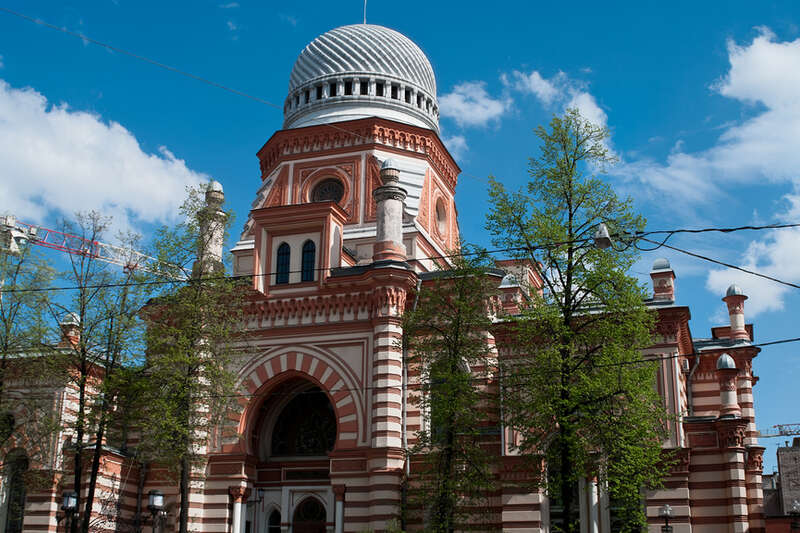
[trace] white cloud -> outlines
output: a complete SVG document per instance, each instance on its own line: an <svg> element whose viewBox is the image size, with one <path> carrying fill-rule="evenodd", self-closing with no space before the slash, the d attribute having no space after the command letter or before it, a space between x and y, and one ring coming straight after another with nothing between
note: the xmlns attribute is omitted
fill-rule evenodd
<svg viewBox="0 0 800 533"><path fill-rule="evenodd" d="M640 161L624 165L618 169L621 175L638 182L657 193L698 205L720 199L732 185L744 183L774 182L795 183L800 176L800 152L797 148L797 140L800 136L800 39L790 42L776 42L773 34L764 28L750 45L743 46L731 41L728 45L730 68L728 73L713 86L721 95L738 100L746 105L759 104L765 109L749 119L725 126L715 144L706 150L689 153L684 153L678 145L663 164L653 161Z"/></svg>
<svg viewBox="0 0 800 533"><path fill-rule="evenodd" d="M512 72L515 79L513 86L514 88L523 92L528 92L535 95L544 105L550 105L560 95L561 89L556 85L560 85L558 78L565 76L561 71L554 80L547 80L541 76L539 72L535 70L528 74L518 71ZM503 77L504 82L508 83L507 77Z"/></svg>
<svg viewBox="0 0 800 533"><path fill-rule="evenodd" d="M233 21L232 20L228 20L227 23L228 28L230 31L234 31L238 29L238 28L237 24Z"/></svg>
<svg viewBox="0 0 800 533"><path fill-rule="evenodd" d="M523 93L532 94L546 107L558 107L560 111L570 108L577 108L583 117L598 125L603 126L607 125L608 116L598 104L596 98L588 92L588 87L585 82L571 78L561 70L550 78L545 78L536 69L528 73L517 71L513 71L510 78L505 74L501 78L505 85Z"/></svg>
<svg viewBox="0 0 800 533"><path fill-rule="evenodd" d="M490 96L486 89L486 83L481 81L461 82L455 86L452 92L440 97L439 102L441 114L454 120L460 126L486 126L489 122L497 120L510 108L512 102L510 98L495 99Z"/></svg>
<svg viewBox="0 0 800 533"><path fill-rule="evenodd" d="M800 39L780 43L774 34L766 28L760 28L759 33L750 44L742 45L728 41L729 71L711 87L721 95L738 101L747 106L760 106L750 109L756 113L750 118L724 125L716 142L708 149L687 153L679 141L664 161L644 160L628 162L615 169L614 173L649 190L653 197L664 206L677 199L698 207L721 202L739 186L745 184L756 186L765 183L789 184L792 191L784 196L784 208L778 207L773 219L793 221L800 219L800 151L796 142L800 135ZM773 231L751 242L744 252L727 261L789 282L800 283L800 231L784 229ZM706 287L719 295L733 282L741 286L750 297L746 313L751 316L764 312L782 310L789 288L771 281L731 269L716 269L707 274Z"/></svg>
<svg viewBox="0 0 800 533"><path fill-rule="evenodd" d="M231 3L219 4L218 6L219 8L226 9L238 8L240 6L238 2L229 2Z"/></svg>
<svg viewBox="0 0 800 533"><path fill-rule="evenodd" d="M298 19L294 16L287 14L279 14L279 17L281 21L287 23L292 26L296 27L298 23Z"/></svg>
<svg viewBox="0 0 800 533"><path fill-rule="evenodd" d="M468 146L465 137L461 135L455 135L443 138L443 141L452 156L457 160L462 159L468 150Z"/></svg>
<svg viewBox="0 0 800 533"><path fill-rule="evenodd" d="M135 136L119 123L105 121L95 114L70 109L66 104L51 105L43 95L31 88L16 89L0 79L0 207L26 221L43 222L48 215L71 217L76 211L97 210L114 217L117 227L125 227L141 222L151 223L176 220L178 207L185 196L185 187L209 180L208 176L190 169L164 146L156 154L144 152Z"/></svg>
<svg viewBox="0 0 800 533"><path fill-rule="evenodd" d="M4 55L0 55L0 69L4 67L3 56Z"/></svg>
<svg viewBox="0 0 800 533"><path fill-rule="evenodd" d="M764 239L751 242L743 255L742 262L739 266L786 281L797 283L800 278L800 263L797 259L800 255L800 231L792 229L776 230ZM730 284L735 283L740 286L749 297L746 307L746 315L753 316L762 312L783 310L785 297L790 290L797 290L773 281L732 269L711 270L705 283L709 290L722 294Z"/></svg>
<svg viewBox="0 0 800 533"><path fill-rule="evenodd" d="M607 125L607 114L601 109L593 95L585 91L577 90L571 93L570 98L565 105L565 108L576 108L584 118L597 125L603 126Z"/></svg>

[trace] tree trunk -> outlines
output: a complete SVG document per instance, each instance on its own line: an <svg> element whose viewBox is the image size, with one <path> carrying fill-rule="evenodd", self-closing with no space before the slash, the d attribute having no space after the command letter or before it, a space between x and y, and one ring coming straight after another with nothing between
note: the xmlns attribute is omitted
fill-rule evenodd
<svg viewBox="0 0 800 533"><path fill-rule="evenodd" d="M454 531L454 501L456 497L452 492L452 483L450 482L454 474L453 469L454 456L455 434L452 419L448 425L445 441L442 452L442 458L439 489L436 495L435 511L436 521L436 531L451 533Z"/></svg>
<svg viewBox="0 0 800 533"><path fill-rule="evenodd" d="M104 399L103 401L101 417L95 436L96 440L93 453L88 490L85 505L84 516L81 529L82 533L88 533L91 517L91 512L95 495L95 491L99 470L100 460L102 453L102 442L104 437L105 421L104 415L106 407Z"/></svg>
<svg viewBox="0 0 800 533"><path fill-rule="evenodd" d="M179 527L179 533L188 533L188 518L189 504L190 464L187 456L183 456L181 459L180 474L180 504Z"/></svg>
<svg viewBox="0 0 800 533"><path fill-rule="evenodd" d="M78 413L76 423L75 440L74 471L73 475L74 479L73 484L74 490L77 496L76 503L76 510L80 510L81 498L81 488L83 463L82 458L85 416L86 388L86 365L83 361L80 368L79 389L79 398ZM70 533L78 533L79 525L79 521L76 515L71 522Z"/></svg>

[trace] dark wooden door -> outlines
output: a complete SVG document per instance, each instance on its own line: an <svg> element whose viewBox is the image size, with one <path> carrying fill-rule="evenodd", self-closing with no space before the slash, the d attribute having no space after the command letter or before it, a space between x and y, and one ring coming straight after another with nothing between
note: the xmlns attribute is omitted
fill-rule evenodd
<svg viewBox="0 0 800 533"><path fill-rule="evenodd" d="M313 497L308 497L300 504L295 511L292 523L292 533L326 533L326 512L324 507L319 500Z"/></svg>

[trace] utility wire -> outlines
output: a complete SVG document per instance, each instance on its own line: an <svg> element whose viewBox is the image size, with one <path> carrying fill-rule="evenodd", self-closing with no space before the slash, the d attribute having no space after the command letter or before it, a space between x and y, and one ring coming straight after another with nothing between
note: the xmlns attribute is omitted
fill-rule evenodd
<svg viewBox="0 0 800 533"><path fill-rule="evenodd" d="M638 249L649 252L664 247L704 260L777 282L795 288L800 288L799 285L776 278L672 246L666 244L666 240L674 234L683 233L698 233L713 232L730 233L738 231L749 230L753 231L800 227L800 224L773 224L762 226L747 226L693 229L689 228L681 228L673 230L657 230L645 232L637 232L633 237L633 244L639 239L657 245L650 249ZM277 275L277 271L258 274L248 274L236 276L214 276L185 280L177 279L161 280L127 283L113 283L78 286L45 287L24 289L12 288L0 288L0 293L9 293L38 292L128 287L143 285L158 285L191 282L216 281L226 279L243 279ZM463 252L433 256L428 256L407 259L411 262L415 261L445 259L506 252L529 251L529 252L572 244L583 244L593 239L587 238L565 241L530 248L526 247L511 247L471 252ZM667 234L667 238L660 242L647 239L646 235ZM318 272L330 270L329 268L318 267L311 270ZM288 274L303 273L303 269L287 271ZM614 234L615 238L625 237L624 235Z"/></svg>
<svg viewBox="0 0 800 533"><path fill-rule="evenodd" d="M282 107L278 105L258 97L199 76L149 58L144 56L95 39L89 37L81 33L72 31L49 23L43 20L23 14L5 7L0 7L0 11L7 13L34 23L41 26L49 28L116 52L156 66L183 76L209 85L272 107L282 110Z"/></svg>
<svg viewBox="0 0 800 533"><path fill-rule="evenodd" d="M693 257L733 269L737 270L781 284L791 287L800 289L800 285L786 281L752 270L714 259L709 257L676 247L666 244L663 242L659 243L641 236L640 239L658 245L657 248L664 247Z"/></svg>
<svg viewBox="0 0 800 533"><path fill-rule="evenodd" d="M192 283L210 281L245 279L277 275L277 271L267 273L253 274L246 274L235 276L211 276L196 278L159 280L125 283L109 283L79 286L48 287L20 289L16 288L0 289L0 293L13 293L59 291L85 289L95 289L183 283ZM425 260L431 260L492 254L506 252L527 250L531 251L570 244L578 244L587 242L593 239L587 238L567 241L538 246L531 249L527 247L512 247L470 252L462 252L433 256L427 256L407 259L406 262L417 262ZM290 274L311 271L317 272L333 270L339 268L345 269L350 268L358 268L357 267L319 267L312 269L289 270L284 273Z"/></svg>
<svg viewBox="0 0 800 533"><path fill-rule="evenodd" d="M91 38L79 32L72 31L37 18L0 6L0 11L39 25L105 48L188 78L257 102L282 111L284 107L259 97L183 70L139 54L99 40ZM323 125L359 139L366 144L373 144L372 139L331 123L323 124ZM478 177L462 171L461 175L488 184L488 179Z"/></svg>
<svg viewBox="0 0 800 533"><path fill-rule="evenodd" d="M604 368L610 368L623 366L638 365L676 359L683 357L693 357L702 356L703 352L693 352L684 354L677 354L655 357L646 357L639 360L626 361L597 365L593 365L591 369ZM779 344L800 342L800 337L770 341L729 347L730 348L757 348ZM199 395L195 398L252 398L260 395L252 393L236 393L234 394L211 394ZM339 387L335 392L343 391L350 392L361 392L378 389L384 389L388 386L365 386L361 387ZM473 382L499 381L498 376L479 376L469 378ZM269 395L277 395L294 396L300 394L317 394L317 391L307 391L303 392L271 393ZM26 398L49 398L51 395L25 395ZM430 386L445 385L446 381L435 381L426 385ZM426 384L420 382L412 385L415 387L421 387Z"/></svg>
<svg viewBox="0 0 800 533"><path fill-rule="evenodd" d="M800 286L795 284L685 250L665 244L666 240L658 242L646 238L647 235L664 234L672 235L679 233L698 233L713 232L730 233L738 231L749 230L753 231L800 227L799 223L793 224L776 224L761 226L748 226L694 229L688 228L681 228L673 230L657 230L645 232L638 232L632 236L633 241L642 240L657 245L651 249L639 249L643 251L652 251L661 247L665 247L710 262L738 270L776 282L796 288ZM159 285L190 282L215 281L226 279L242 279L278 275L275 271L267 273L238 275L240 276L214 276L185 280L177 279L161 280L127 283L116 283L75 286L47 287L22 289L14 288L0 288L0 293L10 293L37 292L124 287L143 285ZM591 238L584 238L575 240L552 243L531 248L527 247L511 247L440 255L409 258L408 262L428 260L446 259L496 253L526 251L530 252L572 244L582 244L592 240ZM330 270L329 268L318 267L311 270L318 272ZM303 269L287 271L288 274L303 273ZM624 235L614 234L615 238L624 238Z"/></svg>

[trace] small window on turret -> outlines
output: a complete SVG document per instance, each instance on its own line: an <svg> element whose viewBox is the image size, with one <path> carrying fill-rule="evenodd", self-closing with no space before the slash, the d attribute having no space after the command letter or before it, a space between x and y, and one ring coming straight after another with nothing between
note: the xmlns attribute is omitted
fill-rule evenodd
<svg viewBox="0 0 800 533"><path fill-rule="evenodd" d="M360 84L360 94L363 95L368 95L369 89L369 83L365 81L361 81Z"/></svg>
<svg viewBox="0 0 800 533"><path fill-rule="evenodd" d="M399 87L395 85L392 85L391 90L391 98L394 99L398 99L399 89Z"/></svg>
<svg viewBox="0 0 800 533"><path fill-rule="evenodd" d="M299 106L299 95L295 95L294 100L294 106L295 108Z"/></svg>
<svg viewBox="0 0 800 533"><path fill-rule="evenodd" d="M381 97L384 96L384 85L382 82L378 82L377 84L376 82L376 95Z"/></svg>
<svg viewBox="0 0 800 533"><path fill-rule="evenodd" d="M407 87L405 91L405 102L409 104L411 103L411 88Z"/></svg>
<svg viewBox="0 0 800 533"><path fill-rule="evenodd" d="M308 90L306 90L304 94L304 103L307 104L309 103L310 99L310 91Z"/></svg>
<svg viewBox="0 0 800 533"><path fill-rule="evenodd" d="M423 104L422 105L423 99L422 95L418 95L417 98L417 107L422 108Z"/></svg>
<svg viewBox="0 0 800 533"><path fill-rule="evenodd" d="M317 100L321 100L323 97L323 87L321 86L317 86L316 89L316 98Z"/></svg>
<svg viewBox="0 0 800 533"><path fill-rule="evenodd" d="M353 83L349 80L344 82L344 94L347 95L352 95L353 91L352 90Z"/></svg>
<svg viewBox="0 0 800 533"><path fill-rule="evenodd" d="M335 82L329 84L329 96L333 97L337 95L337 85Z"/></svg>

